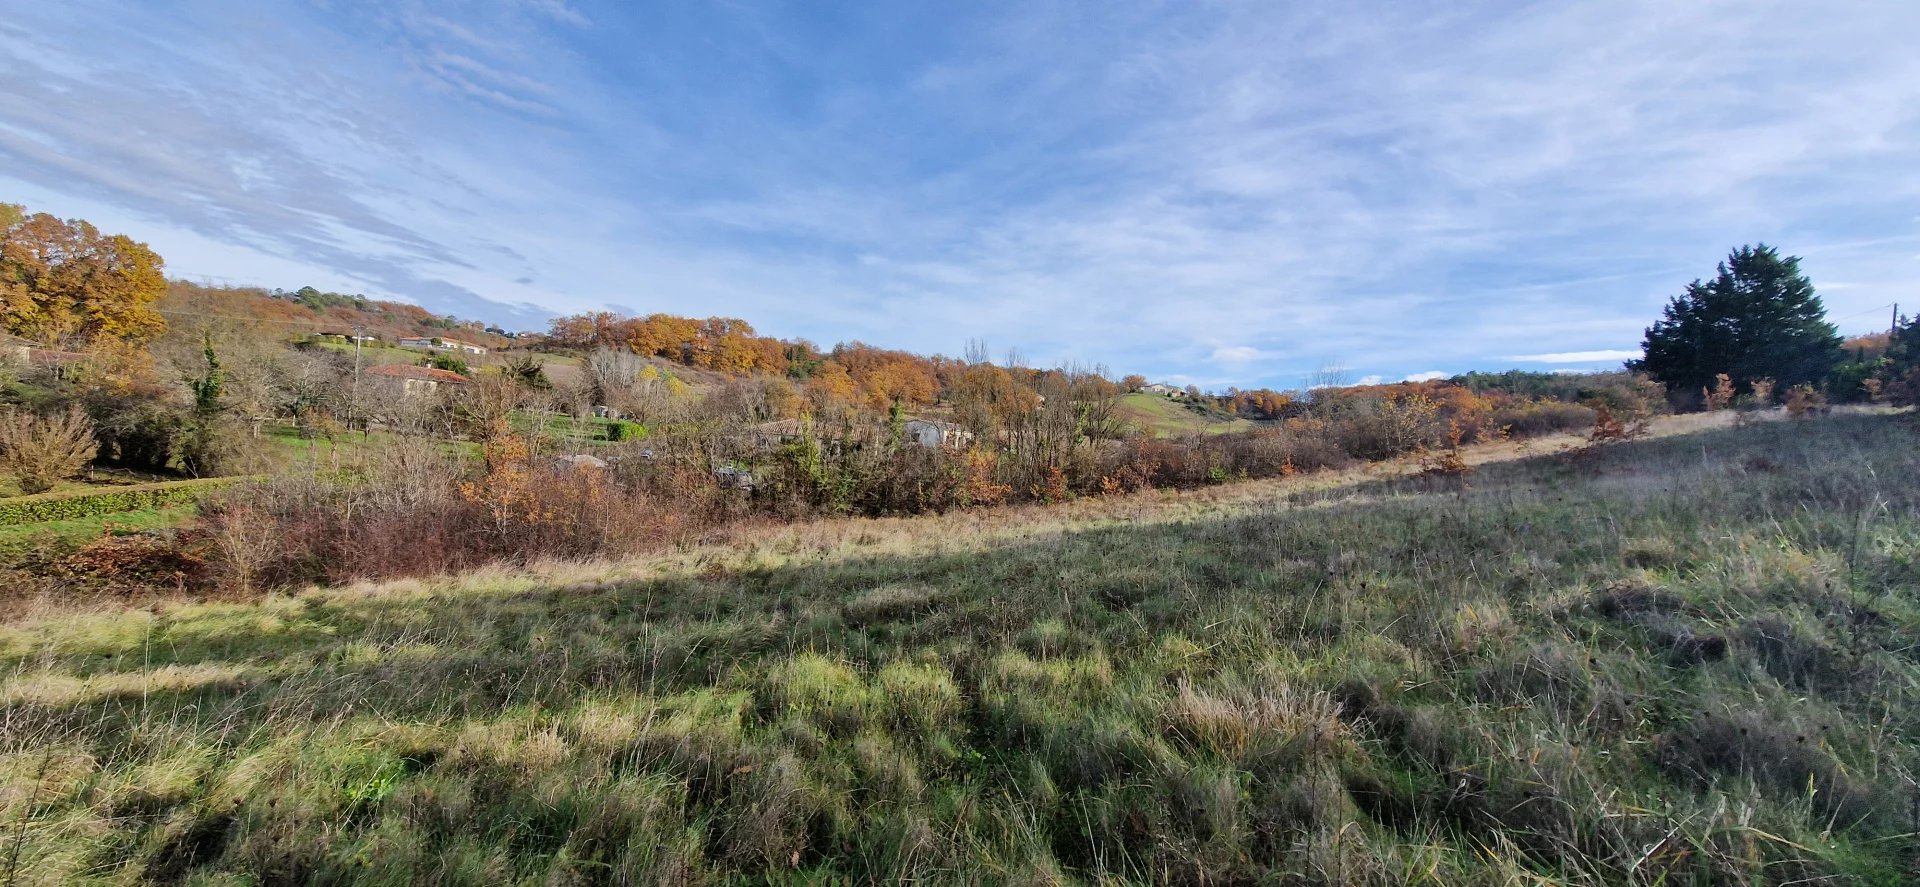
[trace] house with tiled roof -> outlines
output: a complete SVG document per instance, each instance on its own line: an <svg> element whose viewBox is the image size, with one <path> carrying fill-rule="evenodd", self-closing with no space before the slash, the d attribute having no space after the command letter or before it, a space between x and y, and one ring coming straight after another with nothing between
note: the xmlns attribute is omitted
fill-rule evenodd
<svg viewBox="0 0 1920 887"><path fill-rule="evenodd" d="M428 367L394 364L373 367L367 370L367 375L397 381L406 394L428 393L436 390L441 384L464 385L471 381L465 376L452 371Z"/></svg>

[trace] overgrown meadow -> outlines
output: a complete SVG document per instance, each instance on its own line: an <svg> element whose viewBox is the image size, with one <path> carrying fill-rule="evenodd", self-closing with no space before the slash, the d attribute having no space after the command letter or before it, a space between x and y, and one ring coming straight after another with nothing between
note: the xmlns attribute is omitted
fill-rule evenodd
<svg viewBox="0 0 1920 887"><path fill-rule="evenodd" d="M0 630L0 883L369 884L1035 883L1040 884L1903 884L1920 877L1920 436L1910 415L1761 423L1487 464L1470 477L1384 477L1336 486L1302 478L1244 483L1230 500L1205 491L1107 498L1094 511L1022 509L772 528L741 543L607 565L550 565L212 603L49 604Z"/></svg>

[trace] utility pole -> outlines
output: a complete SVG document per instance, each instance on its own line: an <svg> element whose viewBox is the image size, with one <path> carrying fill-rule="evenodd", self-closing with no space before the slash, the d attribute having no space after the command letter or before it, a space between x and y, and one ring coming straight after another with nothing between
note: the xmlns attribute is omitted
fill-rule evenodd
<svg viewBox="0 0 1920 887"><path fill-rule="evenodd" d="M349 410L349 434L359 412L359 396L361 369L362 342L364 338L364 326L356 325L354 329L355 361L350 405Z"/></svg>

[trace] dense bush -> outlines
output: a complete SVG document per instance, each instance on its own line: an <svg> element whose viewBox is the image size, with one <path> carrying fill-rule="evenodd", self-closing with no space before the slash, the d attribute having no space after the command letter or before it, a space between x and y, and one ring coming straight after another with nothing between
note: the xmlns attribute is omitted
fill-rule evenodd
<svg viewBox="0 0 1920 887"><path fill-rule="evenodd" d="M129 404L117 399L110 403L103 403L93 410L99 442L98 458L102 461L144 471L162 472L171 471L175 463L176 449L186 424L181 413L151 402Z"/></svg>
<svg viewBox="0 0 1920 887"><path fill-rule="evenodd" d="M1489 416L1490 425L1504 429L1513 436L1526 437L1591 428L1597 412L1591 407L1579 404L1553 401L1516 402L1496 409Z"/></svg>
<svg viewBox="0 0 1920 887"><path fill-rule="evenodd" d="M605 425L604 436L607 441L620 442L640 439L646 435L646 428L639 423L618 419L609 421Z"/></svg>
<svg viewBox="0 0 1920 887"><path fill-rule="evenodd" d="M404 440L380 449L360 471L340 476L281 476L241 485L203 507L215 566L229 584L239 588L445 573L488 563L629 553L671 545L725 518L725 491L714 490L711 479L675 462L627 472L550 465L535 458L512 437L489 444L486 470L478 472L465 460L421 440Z"/></svg>

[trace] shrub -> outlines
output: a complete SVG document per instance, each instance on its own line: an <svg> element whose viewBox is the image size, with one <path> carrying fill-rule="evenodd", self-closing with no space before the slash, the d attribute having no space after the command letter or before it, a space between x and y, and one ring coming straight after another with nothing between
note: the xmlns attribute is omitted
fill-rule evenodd
<svg viewBox="0 0 1920 887"><path fill-rule="evenodd" d="M605 425L605 440L619 442L638 440L646 436L646 428L638 423L623 420L612 420Z"/></svg>
<svg viewBox="0 0 1920 887"><path fill-rule="evenodd" d="M265 468L264 456L255 437L239 418L225 414L199 414L184 423L172 446L181 469L194 476L204 478L252 473Z"/></svg>
<svg viewBox="0 0 1920 887"><path fill-rule="evenodd" d="M1489 422L1493 427L1506 429L1515 437L1532 437L1593 427L1596 413L1595 408L1579 404L1554 401L1529 401L1510 404L1491 411Z"/></svg>
<svg viewBox="0 0 1920 887"><path fill-rule="evenodd" d="M1412 452L1421 446L1436 442L1443 428L1439 419L1439 405L1424 394L1388 395L1380 399L1372 408L1336 424L1337 431L1342 447L1355 458L1373 461L1382 460Z"/></svg>
<svg viewBox="0 0 1920 887"><path fill-rule="evenodd" d="M92 461L97 452L92 422L75 405L62 414L43 416L13 408L0 415L0 467L16 479L23 492L33 494L49 491L61 480L75 476Z"/></svg>
<svg viewBox="0 0 1920 887"><path fill-rule="evenodd" d="M1725 373L1719 373L1714 377L1715 381L1713 387L1702 387L1702 396L1703 408L1708 411L1714 411L1726 408L1731 405L1735 397L1735 388L1731 377Z"/></svg>
<svg viewBox="0 0 1920 887"><path fill-rule="evenodd" d="M1627 440L1645 435L1649 429L1645 420L1623 423L1614 417L1611 411L1604 406L1596 409L1590 440L1597 443Z"/></svg>
<svg viewBox="0 0 1920 887"><path fill-rule="evenodd" d="M1796 419L1804 418L1811 413L1823 413L1826 408L1826 398L1809 384L1795 385L1789 392L1786 403L1786 410L1789 416Z"/></svg>

